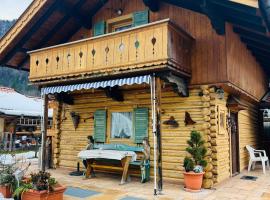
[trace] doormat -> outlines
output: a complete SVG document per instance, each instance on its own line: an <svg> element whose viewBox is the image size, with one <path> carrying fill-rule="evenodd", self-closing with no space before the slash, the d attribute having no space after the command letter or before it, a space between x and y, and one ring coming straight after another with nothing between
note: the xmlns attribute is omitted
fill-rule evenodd
<svg viewBox="0 0 270 200"><path fill-rule="evenodd" d="M246 180L248 180L257 181L255 180L259 177L251 176L242 176L241 179Z"/></svg>
<svg viewBox="0 0 270 200"><path fill-rule="evenodd" d="M81 198L85 198L90 197L96 195L101 193L96 191L90 190L89 190L73 187L67 187L67 188L64 194L65 195Z"/></svg>
<svg viewBox="0 0 270 200"><path fill-rule="evenodd" d="M127 196L121 199L119 200L146 200L144 199L135 197Z"/></svg>

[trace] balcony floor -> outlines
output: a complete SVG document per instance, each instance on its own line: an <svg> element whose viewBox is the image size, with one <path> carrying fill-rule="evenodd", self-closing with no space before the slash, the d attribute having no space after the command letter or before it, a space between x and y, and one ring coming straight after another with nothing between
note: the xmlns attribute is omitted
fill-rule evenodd
<svg viewBox="0 0 270 200"><path fill-rule="evenodd" d="M83 177L73 177L68 175L70 171L66 169L49 170L53 177L54 177L62 184L68 187L75 187L99 193L89 197L83 198L78 198L73 196L65 195L64 200L141 200L155 199L164 200L217 200L265 200L270 199L270 170L267 170L266 175L263 174L261 169L258 165L256 170L249 173L245 170L240 174L221 183L210 190L203 190L198 193L188 193L183 190L183 185L178 185L169 183L165 183L163 193L155 198L153 195L153 182L141 184L137 178L132 178L130 183L123 185L119 185L120 181L120 175L111 175L102 173L98 173L96 178L84 180ZM244 175L255 176L259 178L255 181L239 179ZM32 166L32 170L36 170L37 166Z"/></svg>

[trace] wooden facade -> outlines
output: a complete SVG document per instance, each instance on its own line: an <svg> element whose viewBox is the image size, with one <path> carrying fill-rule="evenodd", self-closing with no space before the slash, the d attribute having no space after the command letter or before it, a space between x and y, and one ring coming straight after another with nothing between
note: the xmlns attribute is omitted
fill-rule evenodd
<svg viewBox="0 0 270 200"><path fill-rule="evenodd" d="M225 21L218 25L211 15L205 11L198 10L196 6L198 2L190 0L191 5L179 4L175 1L160 1L158 12L153 12L146 6L142 0L123 0L121 6L118 0L110 0L103 4L99 4L95 1L88 1L84 8L80 10L80 19L91 10L93 14L88 18L83 18L84 26L75 26L76 22L69 21L71 26L55 29L58 33L37 47L42 49L30 51L30 81L40 87L55 86L114 79L156 73L162 71L170 72L182 80L189 91L188 97L179 96L175 91L175 84L162 79L159 91L159 107L162 145L161 158L163 179L179 183L183 181L183 159L185 155L186 142L192 129L201 132L206 142L208 163L204 177L204 187L209 188L247 167L248 155L244 145L260 146L259 138L258 103L267 90L267 69L262 65L269 62L262 62L244 42L241 34L237 34L235 24L224 15ZM76 154L86 146L86 137L95 133L93 113L100 108L107 111L107 129L105 143L123 143L131 145L139 145L130 140L111 140L110 124L112 112L131 111L135 108L150 108L151 104L149 84L119 87L123 95L124 100L120 102L108 97L103 89L97 89L68 92L74 100L74 104L70 105L60 102L56 106L54 114L55 121L54 158L55 167L75 168L78 160ZM235 0L222 4L224 8L223 12L234 13L236 9L229 10L237 6L240 11L241 16L248 17L260 24L253 23L256 29L263 32L265 28L261 23L262 19L253 11L259 8L254 0ZM108 33L111 29L109 23L113 23L122 18L126 27L135 12L148 12L148 24L113 33ZM231 97L237 98L247 105L244 109L234 110L228 104ZM103 30L105 34L94 37L95 27L99 22L107 22L107 31ZM153 166L153 141L151 121L149 116L148 132L151 148L151 166ZM75 129L69 112L76 112L80 117L79 127ZM172 127L163 123L173 116L178 123L180 127ZM185 112L189 112L196 125L185 125ZM8 38L0 42L0 52L7 51ZM64 28L70 33L68 38L61 35ZM123 12L120 17L116 11L120 6ZM14 57L8 64L18 65ZM90 20L91 28L85 23L85 19ZM232 148L233 141L238 145L236 150ZM32 5L39 9L37 0ZM221 4L212 2L218 9ZM79 0L70 5L76 6ZM222 25L224 25L224 34L222 34ZM232 116L236 117L232 125ZM200 9L206 5L199 5ZM57 45L57 41L64 41ZM237 14L232 16L238 19ZM96 5L96 10L91 9ZM54 22L49 21L47 25ZM151 172L153 176L153 167Z"/></svg>

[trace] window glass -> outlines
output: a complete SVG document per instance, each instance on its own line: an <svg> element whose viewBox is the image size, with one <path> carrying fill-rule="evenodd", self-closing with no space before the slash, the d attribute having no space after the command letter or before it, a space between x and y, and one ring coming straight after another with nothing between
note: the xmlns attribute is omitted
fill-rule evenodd
<svg viewBox="0 0 270 200"><path fill-rule="evenodd" d="M113 112L111 115L111 138L116 139L129 139L132 137L133 129L133 113L131 112Z"/></svg>
<svg viewBox="0 0 270 200"><path fill-rule="evenodd" d="M114 28L114 32L120 31L128 29L132 27L132 24L127 24L129 25L125 25L117 27Z"/></svg>

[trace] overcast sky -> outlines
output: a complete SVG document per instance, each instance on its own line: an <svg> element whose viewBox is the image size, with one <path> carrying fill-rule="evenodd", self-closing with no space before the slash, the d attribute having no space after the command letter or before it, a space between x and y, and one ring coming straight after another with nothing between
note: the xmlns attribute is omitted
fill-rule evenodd
<svg viewBox="0 0 270 200"><path fill-rule="evenodd" d="M4 19L4 20L8 19L9 20L13 19L17 19L23 12L32 1L33 0L0 0L0 19Z"/></svg>

